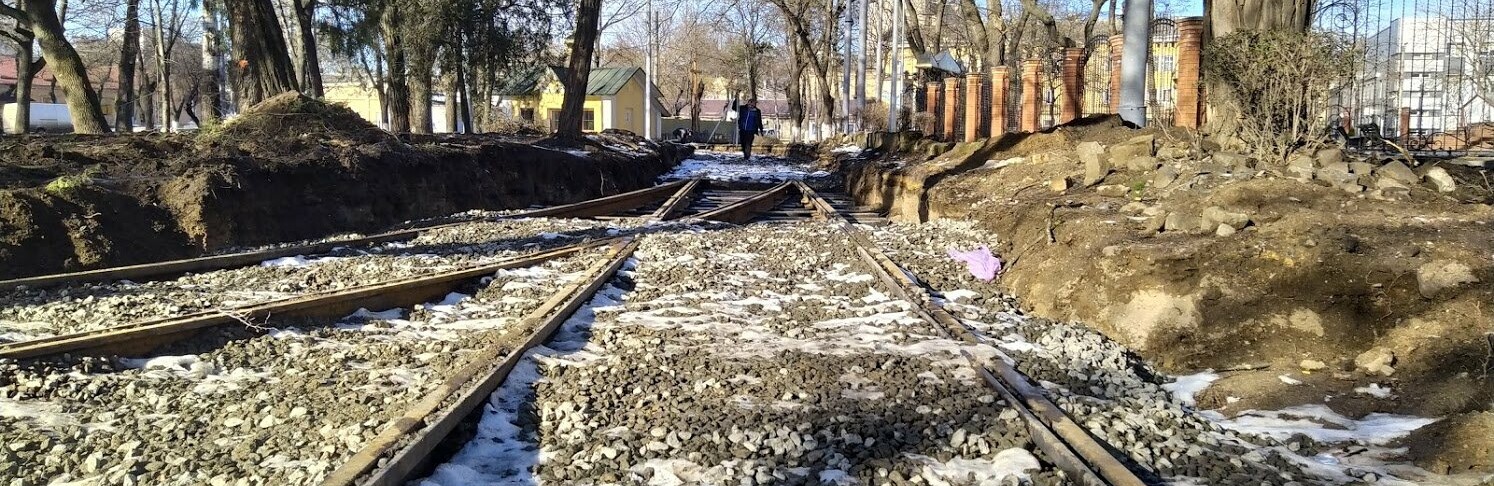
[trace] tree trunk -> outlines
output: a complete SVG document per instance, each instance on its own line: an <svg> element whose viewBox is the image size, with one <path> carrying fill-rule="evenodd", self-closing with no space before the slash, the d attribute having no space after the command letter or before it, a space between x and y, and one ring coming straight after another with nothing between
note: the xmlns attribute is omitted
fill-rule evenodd
<svg viewBox="0 0 1494 486"><path fill-rule="evenodd" d="M445 128L447 133L457 133L459 87L457 77L455 72L449 71L444 74L443 79L445 86L445 93L444 116Z"/></svg>
<svg viewBox="0 0 1494 486"><path fill-rule="evenodd" d="M162 132L174 132L176 121L173 116L173 111L171 77L171 63L168 56L171 45L167 42L165 34L166 26L166 18L162 15L160 0L153 0L154 12L155 34L160 94L160 110L162 117Z"/></svg>
<svg viewBox="0 0 1494 486"><path fill-rule="evenodd" d="M427 42L418 41L411 43L409 49L411 58L409 64L409 90L410 94L409 113L412 133L428 134L433 132L433 123L431 107L432 90L435 62L435 46Z"/></svg>
<svg viewBox="0 0 1494 486"><path fill-rule="evenodd" d="M387 76L389 131L393 133L408 133L410 129L410 94L406 79L406 57L400 23L400 7L398 1L389 1L381 17L380 22L388 64L388 72Z"/></svg>
<svg viewBox="0 0 1494 486"><path fill-rule="evenodd" d="M108 133L109 128L103 114L97 93L93 89L87 76L87 71L80 56L64 35L64 28L51 0L24 0L28 17L37 40L50 68L64 92L75 132L86 134Z"/></svg>
<svg viewBox="0 0 1494 486"><path fill-rule="evenodd" d="M472 119L473 121L471 105L470 90L467 82L468 78L466 69L459 67L456 71L456 77L457 93L460 99L458 106L460 109L460 119L463 133L477 133L473 126Z"/></svg>
<svg viewBox="0 0 1494 486"><path fill-rule="evenodd" d="M913 0L902 0L904 3L905 39L908 44L908 48L916 54L922 54L927 52L927 48L919 19L917 10Z"/></svg>
<svg viewBox="0 0 1494 486"><path fill-rule="evenodd" d="M563 139L579 140L582 136L583 111L592 58L598 32L598 27L601 8L601 0L581 0L577 15L577 25L569 61L569 68L562 79L565 90L558 126L558 136Z"/></svg>
<svg viewBox="0 0 1494 486"><path fill-rule="evenodd" d="M795 128L794 139L797 141L803 129L803 122L805 118L804 96L800 88L800 84L804 71L804 67L806 63L804 49L797 37L792 37L788 40L791 45L791 67L789 81L786 86L786 94L790 118Z"/></svg>
<svg viewBox="0 0 1494 486"><path fill-rule="evenodd" d="M1206 26L1205 41L1214 36L1223 36L1238 31L1277 31L1306 32L1311 24L1312 14L1317 4L1317 0L1205 0Z"/></svg>
<svg viewBox="0 0 1494 486"><path fill-rule="evenodd" d="M201 21L203 36L201 44L202 61L198 79L198 91L200 99L197 105L199 112L199 127L206 123L215 123L222 119L224 109L220 87L221 83L221 34L217 19L217 0L203 0Z"/></svg>
<svg viewBox="0 0 1494 486"><path fill-rule="evenodd" d="M302 85L308 95L317 98L324 98L324 90L313 23L317 0L296 0L294 7L300 39L302 70Z"/></svg>
<svg viewBox="0 0 1494 486"><path fill-rule="evenodd" d="M134 107L134 100L130 99L135 87L135 60L140 49L140 28L138 11L140 0L127 0L126 7L125 21L120 60L118 66L120 76L115 103L115 109L116 117L114 123L115 131L121 133L132 133L135 112Z"/></svg>
<svg viewBox="0 0 1494 486"><path fill-rule="evenodd" d="M277 19L274 6L270 0L225 0L232 42L233 67L231 76L238 105L242 108L254 105L270 97L288 91L296 90L295 71L289 57L289 49Z"/></svg>

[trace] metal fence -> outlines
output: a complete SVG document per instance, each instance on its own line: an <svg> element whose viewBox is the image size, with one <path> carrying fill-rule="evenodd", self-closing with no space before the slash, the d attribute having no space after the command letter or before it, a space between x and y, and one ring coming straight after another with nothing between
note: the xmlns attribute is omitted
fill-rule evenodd
<svg viewBox="0 0 1494 486"><path fill-rule="evenodd" d="M1356 47L1354 78L1334 93L1327 130L1369 145L1380 139L1396 142L1413 151L1452 154L1494 152L1494 3L1482 0L1359 0L1336 2L1322 10L1315 19L1315 29L1343 36Z"/></svg>

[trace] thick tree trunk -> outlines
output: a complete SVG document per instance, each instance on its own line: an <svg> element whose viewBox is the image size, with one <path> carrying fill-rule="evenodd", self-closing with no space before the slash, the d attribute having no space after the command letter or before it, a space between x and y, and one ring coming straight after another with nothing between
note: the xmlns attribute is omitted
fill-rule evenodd
<svg viewBox="0 0 1494 486"><path fill-rule="evenodd" d="M433 123L431 106L432 90L435 62L435 50L433 45L423 42L417 42L410 45L409 80L409 90L410 94L409 115L412 133L428 134L433 132Z"/></svg>
<svg viewBox="0 0 1494 486"><path fill-rule="evenodd" d="M398 1L389 1L381 17L381 27L388 64L388 72L387 76L389 131L395 133L408 133L410 129L410 94L406 79L406 56L400 24L400 6Z"/></svg>
<svg viewBox="0 0 1494 486"><path fill-rule="evenodd" d="M1317 0L1205 0L1206 24L1205 37L1222 36L1238 31L1277 31L1306 32L1311 24L1312 14L1317 4Z"/></svg>
<svg viewBox="0 0 1494 486"><path fill-rule="evenodd" d="M202 61L198 79L198 91L200 99L197 104L199 127L206 123L215 123L222 119L224 109L221 90L221 48L220 43L221 35L216 13L218 4L216 0L203 0L201 24L203 35L201 45Z"/></svg>
<svg viewBox="0 0 1494 486"><path fill-rule="evenodd" d="M295 71L289 57L289 49L277 19L274 6L270 0L225 0L231 34L233 63L231 76L238 105L242 108L254 105L270 97L288 91L296 90Z"/></svg>
<svg viewBox="0 0 1494 486"><path fill-rule="evenodd" d="M127 0L125 21L119 68L120 76L115 103L115 109L116 117L114 123L115 131L122 133L132 133L135 112L134 107L134 101L131 95L134 91L136 66L135 61L140 49L139 0Z"/></svg>
<svg viewBox="0 0 1494 486"><path fill-rule="evenodd" d="M804 49L796 36L789 39L791 46L791 67L789 81L786 86L786 94L790 118L795 128L794 140L798 140L803 128L803 122L805 118L804 95L800 88L800 80L802 79L807 61L805 58Z"/></svg>
<svg viewBox="0 0 1494 486"><path fill-rule="evenodd" d="M65 95L75 132L86 134L108 133L109 128L102 111L98 96L91 86L86 69L80 56L64 35L64 28L51 0L25 0L27 14L42 52Z"/></svg>
<svg viewBox="0 0 1494 486"><path fill-rule="evenodd" d="M457 133L459 90L456 73L449 71L443 77L443 81L445 85L445 91L444 118L445 128L447 133Z"/></svg>
<svg viewBox="0 0 1494 486"><path fill-rule="evenodd" d="M323 98L324 90L315 35L314 16L318 0L296 0L294 7L300 39L302 70L302 85L307 94L316 98Z"/></svg>
<svg viewBox="0 0 1494 486"><path fill-rule="evenodd" d="M27 133L29 130L31 95L34 77L29 68L35 61L34 57L33 42L30 36L25 36L19 47L17 54L17 83L15 88L16 98L16 123L11 127L6 128L12 133L19 134Z"/></svg>
<svg viewBox="0 0 1494 486"><path fill-rule="evenodd" d="M577 15L577 25L569 61L569 68L565 74L563 81L565 89L558 129L558 136L564 139L578 139L582 138L583 110L592 58L598 33L598 29L601 6L601 0L581 0Z"/></svg>

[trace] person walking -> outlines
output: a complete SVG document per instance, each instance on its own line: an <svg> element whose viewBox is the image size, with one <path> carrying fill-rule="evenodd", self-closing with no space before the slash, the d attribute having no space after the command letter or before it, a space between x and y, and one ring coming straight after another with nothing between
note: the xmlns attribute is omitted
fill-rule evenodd
<svg viewBox="0 0 1494 486"><path fill-rule="evenodd" d="M761 112L756 106L757 99L753 98L748 100L746 104L736 107L737 113L737 122L739 134L739 143L742 149L744 161L751 159L752 145L755 136L762 133L763 125Z"/></svg>

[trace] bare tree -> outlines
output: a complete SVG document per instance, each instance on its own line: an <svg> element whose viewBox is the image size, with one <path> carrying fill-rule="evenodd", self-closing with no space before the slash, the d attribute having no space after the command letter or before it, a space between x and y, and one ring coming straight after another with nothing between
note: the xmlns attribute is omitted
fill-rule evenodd
<svg viewBox="0 0 1494 486"><path fill-rule="evenodd" d="M20 0L16 7L0 1L0 14L14 19L34 36L41 49L46 64L54 74L66 97L75 132L88 134L107 133L109 128L102 111L97 93L91 85L86 68L76 50L65 36L62 19L65 14L65 2L61 14L52 0Z"/></svg>
<svg viewBox="0 0 1494 486"><path fill-rule="evenodd" d="M159 78L158 87L161 93L160 106L163 131L173 131L177 120L171 76L174 63L170 55L178 40L187 16L186 7L180 0L169 0L164 4L159 0L152 0L157 57L157 67Z"/></svg>
<svg viewBox="0 0 1494 486"><path fill-rule="evenodd" d="M140 27L139 6L140 0L128 0L126 4L125 25L123 32L122 46L118 66L120 76L115 104L115 128L117 132L128 133L133 130L135 101L132 96L126 96L127 93L132 94L135 88L136 60L139 55L141 34Z"/></svg>

